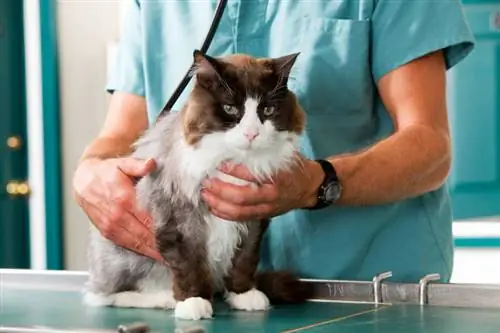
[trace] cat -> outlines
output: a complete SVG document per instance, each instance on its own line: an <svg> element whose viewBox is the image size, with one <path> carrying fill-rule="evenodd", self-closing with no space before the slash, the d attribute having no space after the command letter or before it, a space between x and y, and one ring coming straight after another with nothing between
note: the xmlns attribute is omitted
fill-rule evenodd
<svg viewBox="0 0 500 333"><path fill-rule="evenodd" d="M213 317L212 299L215 293L222 293L231 307L236 310L261 311L269 309L272 304L303 302L311 296L311 288L289 271L257 272L261 240L271 220L240 222L222 220L211 213L200 197L201 183L206 177L218 177L223 180L237 185L253 185L220 172L216 168L223 162L228 161L245 165L257 178L263 180L271 177L279 170L290 168L296 161L300 136L304 130L306 117L295 96L288 88L290 72L299 54L291 54L276 58L257 58L244 54L235 54L216 58L195 50L193 54L193 66L195 82L186 102L179 112L171 112L161 117L134 143L132 156L144 159L155 158L157 169L136 183L139 205L150 213L154 221L158 247L168 266L113 244L101 236L95 228L91 233L88 256L89 260L89 279L84 300L88 305L103 306L174 309L174 317L195 320Z"/></svg>

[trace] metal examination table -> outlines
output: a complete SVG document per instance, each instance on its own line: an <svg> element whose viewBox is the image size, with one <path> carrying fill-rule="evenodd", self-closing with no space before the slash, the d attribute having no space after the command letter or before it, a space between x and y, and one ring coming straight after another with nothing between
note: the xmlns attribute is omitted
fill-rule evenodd
<svg viewBox="0 0 500 333"><path fill-rule="evenodd" d="M222 300L216 302L212 320L190 321L174 319L172 310L150 309L92 308L81 304L81 293L87 274L83 272L57 271L0 270L0 332L67 332L71 331L102 332L119 332L122 328L135 323L143 323L150 332L178 333L225 332L306 332L387 333L391 332L426 333L500 333L500 285L458 284L442 284L434 281L438 276L430 274L414 285L383 281L392 273L383 273L368 281L307 280L315 286L315 297L308 303L297 305L274 306L269 312L248 312L231 310Z"/></svg>

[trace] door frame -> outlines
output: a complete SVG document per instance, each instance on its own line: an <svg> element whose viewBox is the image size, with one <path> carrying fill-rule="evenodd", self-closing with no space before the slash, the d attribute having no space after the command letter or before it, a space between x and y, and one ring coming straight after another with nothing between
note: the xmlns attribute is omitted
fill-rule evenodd
<svg viewBox="0 0 500 333"><path fill-rule="evenodd" d="M31 190L30 201L30 225L31 269L63 269L62 219L61 156L59 91L58 80L58 60L57 55L56 0L24 0L25 51L26 75L27 117L29 180Z"/></svg>

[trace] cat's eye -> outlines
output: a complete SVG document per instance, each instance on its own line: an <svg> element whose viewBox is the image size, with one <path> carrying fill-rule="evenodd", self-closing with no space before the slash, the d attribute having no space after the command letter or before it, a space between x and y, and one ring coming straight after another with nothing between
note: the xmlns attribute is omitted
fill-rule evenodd
<svg viewBox="0 0 500 333"><path fill-rule="evenodd" d="M274 106L266 106L263 111L264 116L269 116L273 115L276 109Z"/></svg>
<svg viewBox="0 0 500 333"><path fill-rule="evenodd" d="M230 115L236 115L238 113L238 109L234 106L230 105L225 104L227 105L223 105L223 108L226 113Z"/></svg>

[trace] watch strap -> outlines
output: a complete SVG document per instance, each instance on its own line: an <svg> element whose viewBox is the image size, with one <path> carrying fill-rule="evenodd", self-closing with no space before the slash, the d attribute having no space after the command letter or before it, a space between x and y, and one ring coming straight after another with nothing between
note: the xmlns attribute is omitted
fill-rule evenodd
<svg viewBox="0 0 500 333"><path fill-rule="evenodd" d="M318 190L317 201L315 205L307 209L314 210L321 209L326 207L330 205L330 203L324 197L325 188L328 183L334 182L339 180L335 169L333 165L329 161L321 159L317 159L316 161L322 168L325 174L325 177Z"/></svg>

